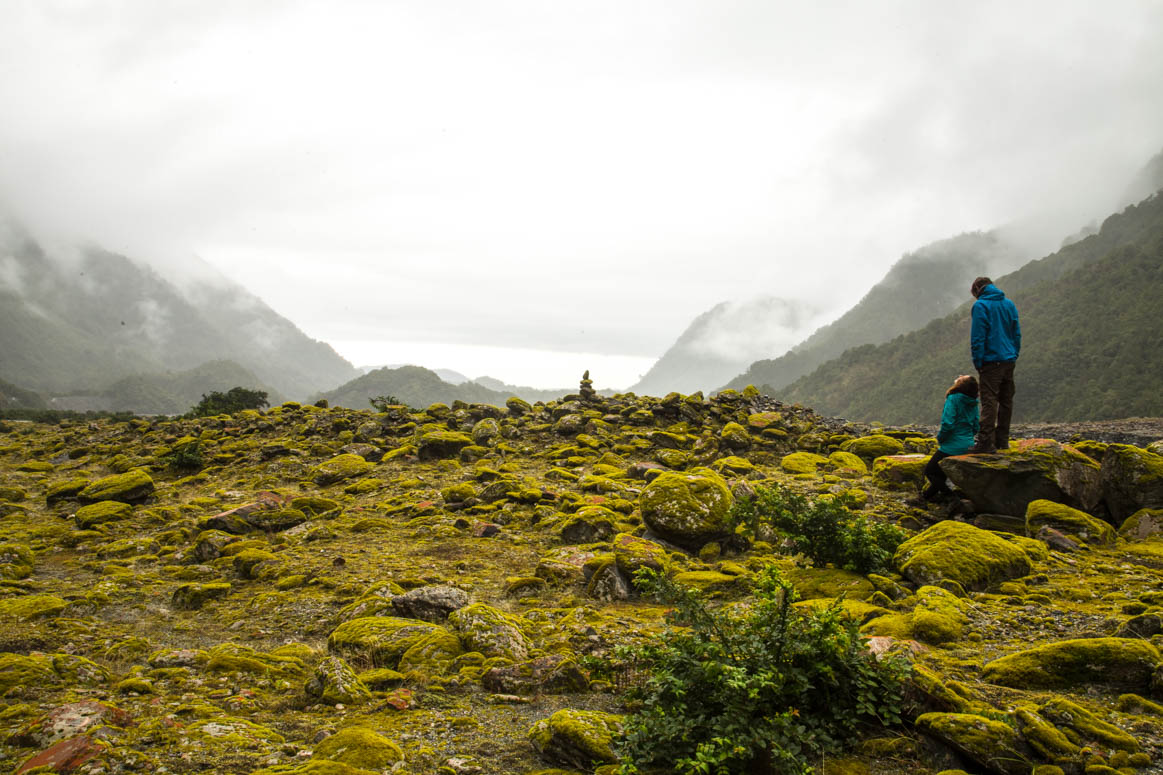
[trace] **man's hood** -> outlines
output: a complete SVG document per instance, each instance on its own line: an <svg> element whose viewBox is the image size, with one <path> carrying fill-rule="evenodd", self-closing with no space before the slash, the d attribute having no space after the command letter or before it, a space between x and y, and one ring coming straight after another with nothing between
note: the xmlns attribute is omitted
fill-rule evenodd
<svg viewBox="0 0 1163 775"><path fill-rule="evenodd" d="M992 300L1001 300L1005 298L1004 293L996 286L992 284L987 284L981 291L978 297L979 299Z"/></svg>

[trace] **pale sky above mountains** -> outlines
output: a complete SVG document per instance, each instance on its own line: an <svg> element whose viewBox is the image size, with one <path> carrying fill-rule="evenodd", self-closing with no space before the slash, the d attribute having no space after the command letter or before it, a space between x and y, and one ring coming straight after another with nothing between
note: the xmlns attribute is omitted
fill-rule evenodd
<svg viewBox="0 0 1163 775"><path fill-rule="evenodd" d="M357 364L413 362L535 386L568 387L589 367L599 387L626 387L700 314L720 301L766 295L797 298L839 316L904 253L931 241L1049 210L1065 235L1114 209L1134 172L1163 145L1163 4L1149 0L1010 2L774 2L592 1L210 2L203 0L6 0L0 4L0 202L52 245L87 241L173 268L198 255Z"/></svg>

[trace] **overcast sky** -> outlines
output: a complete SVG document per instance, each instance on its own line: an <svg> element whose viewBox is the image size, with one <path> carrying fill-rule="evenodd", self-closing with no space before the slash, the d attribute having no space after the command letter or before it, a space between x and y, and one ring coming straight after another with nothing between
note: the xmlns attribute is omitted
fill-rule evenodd
<svg viewBox="0 0 1163 775"><path fill-rule="evenodd" d="M599 386L626 387L673 342L694 317L722 300L771 295L806 300L837 316L858 299L903 252L963 231L991 227L1035 211L1054 210L1074 228L1114 206L1129 179L1163 142L1163 3L1148 0L1005 2L546 1L283 2L0 0L0 200L45 238L89 241L170 266L198 255L357 364L412 362L541 386L567 386L589 367Z"/></svg>

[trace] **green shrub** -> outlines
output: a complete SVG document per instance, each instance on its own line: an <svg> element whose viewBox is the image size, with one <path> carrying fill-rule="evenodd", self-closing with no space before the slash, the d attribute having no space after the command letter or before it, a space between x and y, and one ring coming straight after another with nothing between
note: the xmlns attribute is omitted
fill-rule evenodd
<svg viewBox="0 0 1163 775"><path fill-rule="evenodd" d="M906 537L905 532L894 526L853 512L854 501L848 495L828 496L811 500L777 484L770 487L758 487L754 496L737 498L731 513L734 526L742 525L753 537L771 528L789 539L795 551L808 557L818 564L832 563L838 567L862 573L875 572L886 568L897 547Z"/></svg>
<svg viewBox="0 0 1163 775"><path fill-rule="evenodd" d="M381 413L386 412L389 406L401 406L405 405L403 401L399 400L395 395L379 395L369 398L369 403L376 411Z"/></svg>
<svg viewBox="0 0 1163 775"><path fill-rule="evenodd" d="M213 391L208 395L204 394L198 404L191 408L187 416L193 418L229 414L250 409L260 409L269 405L267 391L252 390L236 386L231 388L225 393Z"/></svg>
<svg viewBox="0 0 1163 775"><path fill-rule="evenodd" d="M630 695L640 706L626 721L624 736L618 745L622 775L656 771L706 775L731 775L735 773L810 773L812 758L840 749L864 723L898 725L907 663L897 658L877 659L867 648L853 621L843 616L838 604L826 609L802 610L793 606L795 590L771 568L759 577L755 601L750 606L710 611L697 593L647 569L637 573L638 586L675 607L668 615L669 627L662 636L646 644L619 650L616 658L634 660L649 667L649 678Z"/></svg>
<svg viewBox="0 0 1163 775"><path fill-rule="evenodd" d="M180 471L194 471L201 470L205 462L202 452L200 442L196 440L176 447L169 454L161 456L160 460L170 468Z"/></svg>

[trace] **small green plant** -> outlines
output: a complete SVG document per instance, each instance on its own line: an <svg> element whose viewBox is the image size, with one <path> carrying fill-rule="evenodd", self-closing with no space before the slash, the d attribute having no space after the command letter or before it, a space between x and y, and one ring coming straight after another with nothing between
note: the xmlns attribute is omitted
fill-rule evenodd
<svg viewBox="0 0 1163 775"><path fill-rule="evenodd" d="M810 774L812 757L839 750L863 724L898 725L908 664L895 656L879 660L868 650L853 621L844 616L837 604L823 610L795 608L795 591L772 567L759 577L755 600L749 606L709 610L698 593L648 569L636 575L640 588L675 607L666 617L671 626L658 638L643 645L618 650L615 657L639 662L649 667L649 678L630 694L640 707L627 720L620 744L620 775L662 771L685 775Z"/></svg>
<svg viewBox="0 0 1163 775"><path fill-rule="evenodd" d="M203 394L201 400L190 411L186 416L191 418L211 416L222 414L232 414L243 410L264 408L269 405L267 392L248 389L235 386L224 393L217 391L212 391L209 395Z"/></svg>
<svg viewBox="0 0 1163 775"><path fill-rule="evenodd" d="M402 401L393 395L380 395L369 398L369 402L376 411L382 413L387 411L389 406L406 406L405 402Z"/></svg>
<svg viewBox="0 0 1163 775"><path fill-rule="evenodd" d="M820 564L832 563L836 566L862 573L884 570L906 534L897 527L853 512L854 501L847 495L827 496L811 500L775 483L769 487L758 487L754 496L737 499L730 514L735 525L740 525L754 537L772 529L787 538L794 550Z"/></svg>
<svg viewBox="0 0 1163 775"><path fill-rule="evenodd" d="M199 440L193 440L177 446L168 454L160 458L168 467L178 471L194 471L201 470L205 463Z"/></svg>

